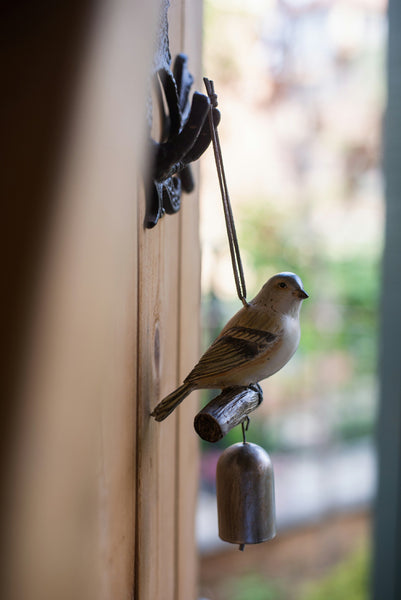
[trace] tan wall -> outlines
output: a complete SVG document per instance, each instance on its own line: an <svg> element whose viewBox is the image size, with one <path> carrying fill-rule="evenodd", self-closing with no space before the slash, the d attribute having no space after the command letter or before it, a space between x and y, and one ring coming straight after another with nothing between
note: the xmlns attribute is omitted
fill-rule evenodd
<svg viewBox="0 0 401 600"><path fill-rule="evenodd" d="M152 230L143 230L144 204L141 175L136 168L143 156L144 92L151 56L155 5L138 1L115 0L97 4L85 27L79 60L75 60L73 92L62 112L66 125L57 141L58 163L51 168L48 204L42 204L46 227L38 227L43 252L38 254L34 283L30 285L29 312L14 359L18 392L10 423L12 430L3 453L3 482L6 493L3 562L5 574L2 597L39 599L120 599L159 600L195 598L196 558L193 527L198 472L196 436L191 425L197 406L195 397L161 425L149 418L150 409L181 380L198 356L199 280L198 206L196 194L184 199L180 214L166 217ZM189 54L192 73L200 70L201 2L173 0L169 13L172 56L184 48ZM21 148L27 144L33 157L39 150L40 126L27 141L21 131ZM60 21L60 36L54 38L44 57L69 41ZM46 47L38 19L38 36L32 35L32 46ZM44 77L49 105L52 73ZM26 196L27 182L17 184L16 193ZM33 114L46 129L46 114ZM86 5L81 11L80 20L86 19ZM32 250L40 240L32 237ZM27 203L27 219L33 208Z"/></svg>

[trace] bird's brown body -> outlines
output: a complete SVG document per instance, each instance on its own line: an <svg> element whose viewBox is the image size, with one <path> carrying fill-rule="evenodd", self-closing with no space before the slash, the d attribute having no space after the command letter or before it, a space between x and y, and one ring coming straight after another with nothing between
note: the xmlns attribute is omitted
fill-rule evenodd
<svg viewBox="0 0 401 600"><path fill-rule="evenodd" d="M195 389L215 388L220 389L235 386L248 386L273 375L288 362L298 347L300 336L299 314L302 300L308 296L304 290L300 278L291 273L281 273L269 279L255 298L232 317L212 344L186 378L183 385L166 397L155 409L152 414L159 422L167 417L189 393Z"/></svg>

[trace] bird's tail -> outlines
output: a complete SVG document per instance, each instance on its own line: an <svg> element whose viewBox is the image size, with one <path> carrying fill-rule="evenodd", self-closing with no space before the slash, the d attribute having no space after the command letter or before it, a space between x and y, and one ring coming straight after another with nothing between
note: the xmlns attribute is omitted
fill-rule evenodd
<svg viewBox="0 0 401 600"><path fill-rule="evenodd" d="M193 391L194 387L188 383L184 383L174 391L162 400L155 408L151 414L155 419L157 421L161 421L168 417L173 410Z"/></svg>

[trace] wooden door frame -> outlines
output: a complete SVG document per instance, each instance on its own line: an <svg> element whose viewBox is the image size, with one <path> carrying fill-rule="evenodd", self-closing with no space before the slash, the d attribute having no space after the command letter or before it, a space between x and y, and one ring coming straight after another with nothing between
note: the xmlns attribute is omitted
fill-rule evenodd
<svg viewBox="0 0 401 600"><path fill-rule="evenodd" d="M2 424L2 483L7 500L3 507L3 566L2 598L65 599L189 600L196 597L196 556L194 525L198 472L197 439L192 427L195 397L162 425L150 419L150 409L180 380L198 358L200 287L198 208L196 193L184 199L180 214L163 219L153 231L144 231L143 162L146 116L146 91L151 66L158 2L111 0L63 4L17 2L3 26L15 25L21 37L6 36L8 87L18 95L10 100L5 140L8 174L2 181L10 208L6 221L11 234L3 255L7 269L4 319L8 327L2 343L9 359L5 375L11 374ZM170 45L172 53L187 51L199 86L202 1L173 0L170 9ZM14 351L15 332L21 332Z"/></svg>

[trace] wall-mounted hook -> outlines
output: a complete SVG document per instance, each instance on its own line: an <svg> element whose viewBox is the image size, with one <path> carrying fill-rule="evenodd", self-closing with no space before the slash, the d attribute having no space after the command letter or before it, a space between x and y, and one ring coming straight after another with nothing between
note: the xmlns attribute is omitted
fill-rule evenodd
<svg viewBox="0 0 401 600"><path fill-rule="evenodd" d="M181 203L181 191L188 193L194 189L194 182L189 164L200 157L210 144L211 135L207 117L210 103L208 97L198 92L194 93L190 104L189 97L193 79L187 68L188 58L183 54L179 54L174 61L173 73L167 65L158 69L154 78L155 95L161 120L161 140L157 142L150 138L151 169L150 182L147 189L147 208L145 222L147 228L154 227L158 221L165 213L172 214L179 210ZM213 121L218 124L220 120L220 114L217 108L213 108Z"/></svg>

